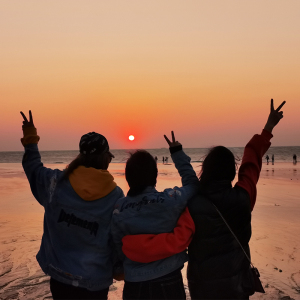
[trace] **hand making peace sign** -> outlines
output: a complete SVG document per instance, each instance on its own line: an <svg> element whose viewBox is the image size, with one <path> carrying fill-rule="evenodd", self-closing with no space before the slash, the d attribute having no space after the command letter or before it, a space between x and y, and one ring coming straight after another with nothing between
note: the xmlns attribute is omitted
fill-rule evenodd
<svg viewBox="0 0 300 300"><path fill-rule="evenodd" d="M266 124L264 129L265 129L270 132L272 132L273 129L283 117L283 112L281 111L280 110L286 102L287 101L283 101L279 107L275 110L274 108L273 99L271 99L271 104L270 113Z"/></svg>
<svg viewBox="0 0 300 300"><path fill-rule="evenodd" d="M168 144L170 148L173 147L180 146L181 144L177 141L175 140L175 136L173 131L171 131L172 137L172 142L170 141L166 135L164 135L164 137Z"/></svg>
<svg viewBox="0 0 300 300"><path fill-rule="evenodd" d="M22 128L34 127L32 115L31 110L29 110L29 122L28 120L24 113L22 111L20 112L23 118L24 119Z"/></svg>

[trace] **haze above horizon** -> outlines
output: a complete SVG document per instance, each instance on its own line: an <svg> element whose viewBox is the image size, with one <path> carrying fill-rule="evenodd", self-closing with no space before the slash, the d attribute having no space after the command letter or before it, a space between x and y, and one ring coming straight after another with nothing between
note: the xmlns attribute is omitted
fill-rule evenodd
<svg viewBox="0 0 300 300"><path fill-rule="evenodd" d="M24 149L20 143L22 120L20 111L27 113L31 108L40 139L39 146L41 150L77 150L80 136L92 130L107 136L111 149L167 148L163 135L169 135L173 129L176 137L186 148L205 148L215 145L223 145L229 147L243 147L254 133L260 133L267 119L271 97L277 106L284 100L288 101L283 108L284 117L273 133L272 146L300 146L299 112L300 108L300 37L300 1L295 0L287 1L272 0L260 1L219 0L207 1L189 0L185 1L171 0L150 1L128 0L99 1L95 0L14 1L0 0L0 21L1 57L0 90L2 109L0 121L0 151L16 151ZM130 134L136 136L134 141L127 140Z"/></svg>

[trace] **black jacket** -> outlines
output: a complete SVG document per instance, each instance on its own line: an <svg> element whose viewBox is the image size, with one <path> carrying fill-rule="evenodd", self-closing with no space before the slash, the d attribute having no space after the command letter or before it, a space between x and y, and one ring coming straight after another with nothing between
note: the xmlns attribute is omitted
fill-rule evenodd
<svg viewBox="0 0 300 300"><path fill-rule="evenodd" d="M238 186L232 187L230 182L214 182L210 187L209 191L206 195L200 194L189 201L188 207L191 215L195 223L196 230L192 241L189 247L189 257L188 278L189 282L197 282L197 293L203 294L203 299L209 297L221 299L224 295L225 291L229 291L231 296L235 293L235 288L240 289L239 282L247 271L250 264L240 246L216 210L212 203L217 207L243 246L250 258L249 242L251 237L251 207L249 195L246 190Z"/></svg>

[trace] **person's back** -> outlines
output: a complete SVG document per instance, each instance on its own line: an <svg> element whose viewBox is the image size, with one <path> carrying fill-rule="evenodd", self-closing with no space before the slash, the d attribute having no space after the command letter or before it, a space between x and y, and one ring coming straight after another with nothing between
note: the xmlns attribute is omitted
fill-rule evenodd
<svg viewBox="0 0 300 300"><path fill-rule="evenodd" d="M238 283L240 282L241 276L246 275L249 265L249 263L239 245L220 217L212 203L218 208L240 241L248 255L250 256L250 252L248 244L251 237L251 209L249 195L244 189L238 186L232 187L230 181L226 182L215 182L210 192L206 195L200 194L189 201L188 207L195 224L196 229L192 241L189 246L189 255L188 276L190 289L193 289L193 283L197 291L197 295L201 295L201 299L239 299L243 294L243 290L237 290ZM241 273L241 270L245 270L245 274ZM197 296L191 299L198 299Z"/></svg>
<svg viewBox="0 0 300 300"><path fill-rule="evenodd" d="M187 259L186 250L169 257L149 263L141 263L133 261L126 257L122 251L122 238L127 235L146 234L150 233L155 234L163 232L170 232L174 228L179 217L187 204L187 200L197 193L197 187L198 179L190 164L190 158L181 151L181 145L177 143L172 158L182 178L183 187L180 188L166 189L162 192L158 192L155 188L157 175L157 167L155 161L147 151L139 151L133 154L129 159L126 165L125 173L130 189L126 197L117 201L116 208L114 212L112 226L113 238L120 255L123 259L124 272L125 276L125 283L123 295L124 299L185 299L185 293L182 280L181 271L180 271Z"/></svg>
<svg viewBox="0 0 300 300"><path fill-rule="evenodd" d="M45 209L44 226L44 232L40 251L37 256L37 260L45 273L50 275L54 279L64 283L86 288L92 290L100 290L108 287L112 282L113 269L112 260L112 248L110 245L110 224L115 202L118 198L122 197L123 193L119 187L115 187L110 191L104 188L107 181L103 180L106 174L104 176L97 170L85 170L88 168L80 167L73 172L69 178L61 178L62 174L58 175L56 187L52 183L53 192L51 198L46 198L42 200ZM98 184L93 186L93 179L94 177L94 183L98 178ZM75 183L80 181L80 185Z"/></svg>
<svg viewBox="0 0 300 300"><path fill-rule="evenodd" d="M190 200L188 207L196 227L196 231L189 248L189 262L187 276L192 299L249 299L249 295L253 294L254 290L249 277L249 271L250 262L241 248L241 245L246 253L250 257L249 243L251 236L251 213L256 201L256 184L258 180L262 164L262 158L270 145L271 132L282 117L282 112L278 112L283 104L275 111L271 100L271 111L266 126L260 135L255 135L245 147L242 163L239 171L237 183L232 188L231 183L235 176L235 163L233 154L226 148L221 146L213 148L203 162L200 180L200 191L198 196ZM240 242L240 246L223 219L223 217ZM228 166L222 164L221 160L228 162Z"/></svg>
<svg viewBox="0 0 300 300"><path fill-rule="evenodd" d="M83 136L80 142L80 154L64 171L48 169L43 166L37 145L38 137L30 114L30 123L22 113L24 119L22 143L26 149L22 163L33 194L38 201L45 209L44 220L44 231L40 250L37 255L37 259L43 271L50 276L50 288L54 299L85 299L90 298L107 299L108 289L113 280L113 251L110 234L110 224L114 205L117 199L124 196L122 190L117 186L107 168L113 156L109 151L108 143L104 137L93 132Z"/></svg>

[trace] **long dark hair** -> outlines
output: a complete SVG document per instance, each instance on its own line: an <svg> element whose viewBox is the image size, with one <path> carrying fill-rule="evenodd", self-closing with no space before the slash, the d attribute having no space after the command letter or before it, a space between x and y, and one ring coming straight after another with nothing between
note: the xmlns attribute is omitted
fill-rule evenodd
<svg viewBox="0 0 300 300"><path fill-rule="evenodd" d="M144 150L138 150L134 153L130 153L130 157L127 161L125 171L125 176L127 181L130 188L128 195L131 196L135 196L143 192L144 189L148 186L155 186L156 184L157 176L158 172L157 165L156 161L150 153Z"/></svg>
<svg viewBox="0 0 300 300"><path fill-rule="evenodd" d="M209 185L212 181L227 180L231 182L235 177L236 173L236 163L234 154L227 148L223 146L217 146L210 149L202 164L202 169L199 177L200 181L200 191L204 193L206 192Z"/></svg>
<svg viewBox="0 0 300 300"><path fill-rule="evenodd" d="M79 154L67 167L63 176L64 179L69 177L69 176L77 167L81 166L88 167L86 168L91 167L96 169L107 170L108 166L111 161L112 157L110 153L106 152L100 155L98 154Z"/></svg>

